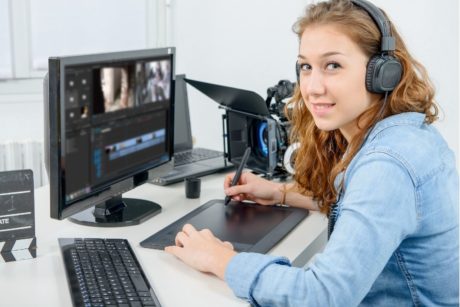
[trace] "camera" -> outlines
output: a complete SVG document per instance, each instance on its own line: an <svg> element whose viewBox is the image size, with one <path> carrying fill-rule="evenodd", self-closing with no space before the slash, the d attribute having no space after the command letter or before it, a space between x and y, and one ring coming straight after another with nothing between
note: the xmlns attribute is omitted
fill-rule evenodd
<svg viewBox="0 0 460 307"><path fill-rule="evenodd" d="M246 167L269 178L283 178L293 173L293 168L291 164L291 157L287 158L286 154L289 147L289 140L290 124L287 119L284 112L285 104L285 99L293 95L295 84L287 80L280 80L277 85L268 88L265 104L269 114L258 114L242 112L234 109L228 109L225 116L226 122L228 150L228 157L230 162L236 158L241 156L247 146L251 147L252 151Z"/></svg>
<svg viewBox="0 0 460 307"><path fill-rule="evenodd" d="M218 103L226 111L223 117L224 141L224 150L228 161L238 166L247 147L251 147L251 153L245 167L270 179L275 178L285 178L294 172L291 163L291 154L289 140L290 125L284 113L285 99L293 95L295 84L287 80L280 80L277 85L267 88L267 96L265 100L258 94L251 91L193 80L185 79L188 83ZM289 153L289 158L285 155Z"/></svg>

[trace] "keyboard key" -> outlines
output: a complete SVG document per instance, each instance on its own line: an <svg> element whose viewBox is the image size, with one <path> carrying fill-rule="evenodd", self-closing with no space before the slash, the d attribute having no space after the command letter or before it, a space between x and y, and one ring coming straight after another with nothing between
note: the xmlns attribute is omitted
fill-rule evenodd
<svg viewBox="0 0 460 307"><path fill-rule="evenodd" d="M135 288L138 292L142 292L150 290L149 289L143 278L140 274L130 274L130 276Z"/></svg>

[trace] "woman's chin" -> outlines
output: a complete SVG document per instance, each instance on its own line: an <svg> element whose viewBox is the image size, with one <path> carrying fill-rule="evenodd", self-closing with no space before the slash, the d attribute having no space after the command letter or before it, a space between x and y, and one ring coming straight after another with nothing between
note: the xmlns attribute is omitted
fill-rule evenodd
<svg viewBox="0 0 460 307"><path fill-rule="evenodd" d="M315 124L316 126L319 130L328 132L331 131L336 130L337 128L333 123L321 121L316 121L315 119Z"/></svg>

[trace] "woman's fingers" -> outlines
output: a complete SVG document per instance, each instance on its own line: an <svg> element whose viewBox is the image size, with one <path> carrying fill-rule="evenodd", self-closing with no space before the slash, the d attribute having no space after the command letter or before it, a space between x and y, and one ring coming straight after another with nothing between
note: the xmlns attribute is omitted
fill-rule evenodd
<svg viewBox="0 0 460 307"><path fill-rule="evenodd" d="M205 238L209 239L213 239L215 238L211 231L208 229L202 229L200 232Z"/></svg>
<svg viewBox="0 0 460 307"><path fill-rule="evenodd" d="M178 232L175 238L175 245L179 247L184 247L185 245L185 244L189 238L187 234L182 231L181 231L179 232Z"/></svg>
<svg viewBox="0 0 460 307"><path fill-rule="evenodd" d="M235 175L235 173L230 173L232 174L229 174L225 177L224 182L224 189L230 187L232 180Z"/></svg>
<svg viewBox="0 0 460 307"><path fill-rule="evenodd" d="M223 245L224 245L232 250L234 250L234 248L232 244L228 241L224 241L223 243L222 241Z"/></svg>
<svg viewBox="0 0 460 307"><path fill-rule="evenodd" d="M179 258L180 259L182 259L183 252L183 248L178 246L166 246L164 251L175 256Z"/></svg>
<svg viewBox="0 0 460 307"><path fill-rule="evenodd" d="M182 229L182 231L178 232L175 238L175 242L176 246L183 247L190 238L190 237L194 235L197 231L191 224L185 224Z"/></svg>
<svg viewBox="0 0 460 307"><path fill-rule="evenodd" d="M254 175L248 172L243 172L240 177L239 182L235 186L242 185L249 183ZM224 189L231 187L231 183L236 173L231 173L226 176L224 180Z"/></svg>
<svg viewBox="0 0 460 307"><path fill-rule="evenodd" d="M192 234L197 232L197 231L193 225L189 224L185 224L182 229L182 231L188 235L188 236L192 235Z"/></svg>
<svg viewBox="0 0 460 307"><path fill-rule="evenodd" d="M232 250L234 249L233 245L227 241L222 241L218 238L214 236L214 235L210 229L203 229L199 231L195 229L195 227L190 224L183 225L182 231L178 232L175 238L175 246L169 246L164 249L168 252L175 255L181 258L181 253L180 249L187 246L189 242L197 242L196 239L200 240L199 237L208 241L214 241L219 243Z"/></svg>
<svg viewBox="0 0 460 307"><path fill-rule="evenodd" d="M226 188L225 191L226 195L235 196L241 194L251 194L252 188L251 184L244 184L242 185L234 185L236 186Z"/></svg>

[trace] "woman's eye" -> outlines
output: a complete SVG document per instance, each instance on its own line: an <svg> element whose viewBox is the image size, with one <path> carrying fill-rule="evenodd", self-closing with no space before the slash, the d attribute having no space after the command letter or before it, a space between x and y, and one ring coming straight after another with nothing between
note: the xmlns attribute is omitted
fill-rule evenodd
<svg viewBox="0 0 460 307"><path fill-rule="evenodd" d="M340 64L339 64L335 62L330 62L332 63L328 63L326 66L326 69L329 70L335 70L341 67Z"/></svg>
<svg viewBox="0 0 460 307"><path fill-rule="evenodd" d="M300 64L300 69L303 71L311 70L311 66L308 64Z"/></svg>

